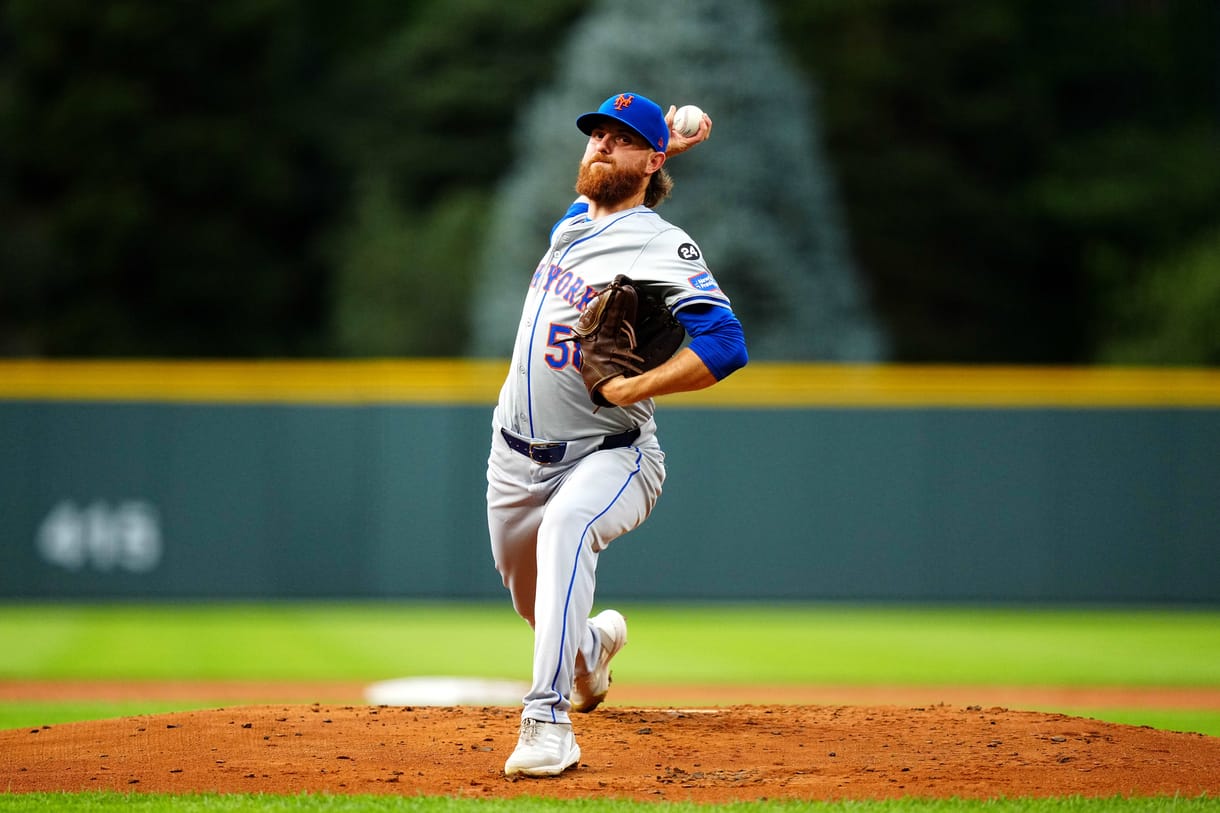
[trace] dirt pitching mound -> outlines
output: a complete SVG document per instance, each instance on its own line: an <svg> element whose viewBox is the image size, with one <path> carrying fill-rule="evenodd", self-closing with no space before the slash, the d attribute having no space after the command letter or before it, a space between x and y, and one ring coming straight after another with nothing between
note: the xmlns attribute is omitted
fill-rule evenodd
<svg viewBox="0 0 1220 813"><path fill-rule="evenodd" d="M558 778L508 780L501 769L516 743L519 707L408 707L274 704L182 712L0 731L0 792L103 790L151 792L296 793L431 795L474 798L539 797L594 797L705 802L770 799L830 800L911 797L998 797L1220 795L1220 738L1109 723L1064 715L973 706L875 707L816 705L689 708L604 708L576 719L577 739L584 753L578 765Z"/></svg>

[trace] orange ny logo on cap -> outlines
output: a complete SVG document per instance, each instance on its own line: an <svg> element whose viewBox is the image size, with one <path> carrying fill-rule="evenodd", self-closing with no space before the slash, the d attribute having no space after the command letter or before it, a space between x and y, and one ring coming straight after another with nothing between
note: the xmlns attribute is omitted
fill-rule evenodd
<svg viewBox="0 0 1220 813"><path fill-rule="evenodd" d="M614 108L617 110L622 110L630 106L635 98L631 95L619 94L614 101Z"/></svg>

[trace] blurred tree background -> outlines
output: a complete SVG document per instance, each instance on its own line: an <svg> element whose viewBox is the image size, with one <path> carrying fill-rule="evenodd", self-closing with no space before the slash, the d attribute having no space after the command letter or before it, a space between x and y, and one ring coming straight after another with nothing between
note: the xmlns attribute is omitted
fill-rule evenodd
<svg viewBox="0 0 1220 813"><path fill-rule="evenodd" d="M731 0L706 0L658 5L652 0L600 0L591 6L569 33L559 55L556 78L530 100L514 133L513 165L497 188L474 292L470 355L494 358L510 347L522 315L519 294L523 270L536 267L547 231L574 198L573 181L586 139L574 125L574 114L590 110L611 94L646 88L658 98L679 105L695 99L714 112L714 143L665 164L675 181L674 194L663 204L662 215L693 235L746 329L753 358L868 362L888 357L888 337L873 312L860 272L854 265L832 168L824 153L818 115L805 78L780 46L774 16L761 4ZM614 75L588 54L615 53Z"/></svg>
<svg viewBox="0 0 1220 813"><path fill-rule="evenodd" d="M0 4L0 355L47 357L217 357L452 356L466 345L477 266L496 191L514 161L515 130L528 101L560 81L558 57L589 5L571 0L531 0L527 9L493 0L348 0L187 0L165 4L135 0L3 0ZM1080 0L1063 4L1017 0L770 0L780 47L804 77L817 103L821 146L834 172L852 256L895 361L1220 365L1220 7L1212 0ZM590 54L612 82L614 54ZM754 179L764 189L786 182L769 169Z"/></svg>

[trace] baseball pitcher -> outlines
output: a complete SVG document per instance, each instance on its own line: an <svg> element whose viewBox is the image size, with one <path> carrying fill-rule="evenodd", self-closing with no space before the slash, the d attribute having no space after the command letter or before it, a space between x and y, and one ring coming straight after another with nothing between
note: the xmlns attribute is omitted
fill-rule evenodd
<svg viewBox="0 0 1220 813"><path fill-rule="evenodd" d="M517 611L534 630L532 685L525 698L518 744L504 766L506 775L555 776L579 762L581 753L572 731L571 712L590 712L605 698L610 682L609 662L627 642L626 620L615 609L592 616L597 558L615 539L643 523L659 497L666 474L654 416L653 397L711 386L748 362L742 327L695 241L655 211L673 188L665 161L708 138L713 123L707 115L696 116L697 129L673 128L674 115L638 93L624 92L609 97L596 110L577 117L576 125L588 138L575 187L579 197L552 229L549 247L529 279L510 366L494 414L487 474L487 513L493 559Z"/></svg>

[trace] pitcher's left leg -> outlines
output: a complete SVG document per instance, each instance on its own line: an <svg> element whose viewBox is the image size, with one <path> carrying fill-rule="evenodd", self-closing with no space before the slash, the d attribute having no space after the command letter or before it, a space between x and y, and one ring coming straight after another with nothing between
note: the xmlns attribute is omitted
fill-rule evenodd
<svg viewBox="0 0 1220 813"><path fill-rule="evenodd" d="M641 524L655 505L664 479L663 455L657 446L651 445L595 452L579 462L549 502L537 536L538 573L535 606L535 634L533 684L525 699L524 716L548 722L569 722L570 699L577 653L581 648L592 649L592 634L587 621L593 605L598 556L613 540Z"/></svg>

